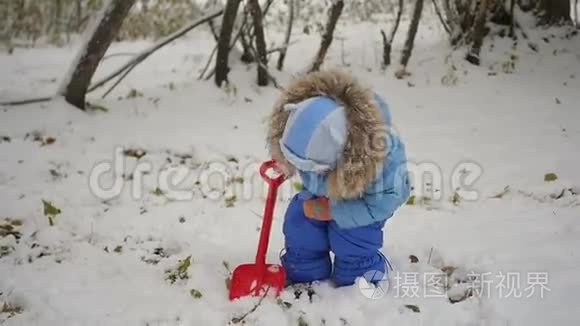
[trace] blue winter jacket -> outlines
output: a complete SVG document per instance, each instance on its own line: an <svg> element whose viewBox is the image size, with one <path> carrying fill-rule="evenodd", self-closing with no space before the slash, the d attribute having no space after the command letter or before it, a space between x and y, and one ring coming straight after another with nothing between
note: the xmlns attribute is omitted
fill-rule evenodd
<svg viewBox="0 0 580 326"><path fill-rule="evenodd" d="M269 138L270 150L274 159L285 161L297 167L307 193L304 195L329 197L332 219L342 228L356 228L387 220L407 199L410 189L406 164L405 146L392 127L392 119L388 106L379 95L370 95L349 76L340 72L332 71L312 74L290 85L271 118L270 123ZM295 113L289 112L287 104L306 103L311 107L316 106L306 118L302 112L297 118ZM386 135L386 144L382 144L378 150L368 145L368 139L374 140L381 132ZM342 135L345 123L337 117L337 110L344 110L346 119L346 135ZM340 155L334 160L328 159L340 148ZM321 96L327 99L315 101L308 100ZM313 129L309 124L322 126ZM325 167L329 171L321 172Z"/></svg>
<svg viewBox="0 0 580 326"><path fill-rule="evenodd" d="M399 207L405 203L409 195L410 189L406 165L406 156L405 147L397 134L390 132L388 139L388 153L381 172L365 191L362 197L357 199L330 201L331 216L341 228L352 228L364 226L387 220ZM313 196L327 196L326 176L312 172L299 171L305 188ZM376 94L374 99L378 102L386 125L391 127L391 116L387 103Z"/></svg>

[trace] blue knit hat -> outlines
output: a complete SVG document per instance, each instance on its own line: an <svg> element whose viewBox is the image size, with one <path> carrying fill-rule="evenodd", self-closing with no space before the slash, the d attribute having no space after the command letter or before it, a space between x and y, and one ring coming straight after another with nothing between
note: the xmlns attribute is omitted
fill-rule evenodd
<svg viewBox="0 0 580 326"><path fill-rule="evenodd" d="M285 109L291 111L282 137L280 141L281 150L285 158L300 171L322 173L334 169L342 156L347 136L347 122L344 108L328 97L319 96L310 98L295 104L286 104Z"/></svg>

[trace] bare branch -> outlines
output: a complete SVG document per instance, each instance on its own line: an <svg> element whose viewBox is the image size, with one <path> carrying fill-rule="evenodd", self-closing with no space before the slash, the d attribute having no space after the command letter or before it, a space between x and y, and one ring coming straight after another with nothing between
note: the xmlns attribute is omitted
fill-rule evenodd
<svg viewBox="0 0 580 326"><path fill-rule="evenodd" d="M139 64L152 54L161 48L187 33L198 26L205 23L210 20L223 14L223 9L220 9L203 17L168 36L162 39L162 40L146 49L122 66L109 75L93 84L88 90L89 93L101 87L114 78L133 66Z"/></svg>
<svg viewBox="0 0 580 326"><path fill-rule="evenodd" d="M290 45L296 44L297 42L298 41L293 41L281 46L275 47L268 49L266 53L269 54L271 54L277 52L281 52L285 50L290 47Z"/></svg>

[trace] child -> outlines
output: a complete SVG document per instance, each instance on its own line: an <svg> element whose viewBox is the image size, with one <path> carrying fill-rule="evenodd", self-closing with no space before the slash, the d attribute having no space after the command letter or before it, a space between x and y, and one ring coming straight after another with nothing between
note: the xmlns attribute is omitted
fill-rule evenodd
<svg viewBox="0 0 580 326"><path fill-rule="evenodd" d="M409 194L409 183L407 174L405 148L399 137L391 131L391 117L386 104L381 98L365 89L346 73L338 71L313 72L291 83L276 105L269 124L268 143L272 158L277 161L280 170L289 175L297 171L303 181L304 189L292 199L286 212L283 229L286 250L281 260L291 283L332 279L337 286L351 285L368 271L378 271L369 281L378 283L386 273L386 258L380 253L383 243L383 228L385 223L406 200ZM329 254L330 250L334 253L334 269Z"/></svg>

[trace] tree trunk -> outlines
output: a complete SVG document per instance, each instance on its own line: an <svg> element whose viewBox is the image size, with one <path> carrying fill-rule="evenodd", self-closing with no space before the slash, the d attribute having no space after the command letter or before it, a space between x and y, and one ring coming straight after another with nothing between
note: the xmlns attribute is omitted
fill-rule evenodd
<svg viewBox="0 0 580 326"><path fill-rule="evenodd" d="M411 56L414 45L415 36L418 30L419 23L421 18L423 6L423 0L416 0L416 2L413 10L413 14L408 33L404 46L402 53L400 64L404 67L406 67L408 63Z"/></svg>
<svg viewBox="0 0 580 326"><path fill-rule="evenodd" d="M251 49L251 45L248 39L247 31L244 27L239 35L240 44L242 45L242 49L243 49L241 57L240 56L241 61L248 64L254 62L255 60L254 56Z"/></svg>
<svg viewBox="0 0 580 326"><path fill-rule="evenodd" d="M472 27L473 26L475 17L473 12L475 11L473 7L474 5L474 1L477 3L475 0L455 0L455 7L457 11L459 18L459 25L463 34L468 34ZM462 38L466 38L465 36Z"/></svg>
<svg viewBox="0 0 580 326"><path fill-rule="evenodd" d="M536 0L518 0L518 4L521 10L525 12L528 12L533 9L536 5Z"/></svg>
<svg viewBox="0 0 580 326"><path fill-rule="evenodd" d="M250 28L246 27L248 23L249 15L247 6L244 6L243 15L243 20L240 26L239 33L234 37L233 44L239 39L242 49L241 61L248 64L254 62L255 60L254 56L251 49L251 45L249 40L249 36L248 36Z"/></svg>
<svg viewBox="0 0 580 326"><path fill-rule="evenodd" d="M448 26L450 30L450 43L453 47L460 41L463 36L463 33L460 22L460 18L455 10L452 0L443 0L442 3L443 10L445 14L445 19Z"/></svg>
<svg viewBox="0 0 580 326"><path fill-rule="evenodd" d="M240 0L227 0L225 9L222 21L216 59L216 65L215 82L218 87L221 87L222 83L227 80L229 71L228 61L230 48L230 42L235 20L240 2Z"/></svg>
<svg viewBox="0 0 580 326"><path fill-rule="evenodd" d="M445 18L438 5L436 0L432 0L432 2L435 12L439 19L442 25L449 36L451 36L451 30L447 23Z"/></svg>
<svg viewBox="0 0 580 326"><path fill-rule="evenodd" d="M104 7L100 15L94 23L95 25L88 28L85 42L81 48L76 60L71 67L70 74L64 82L59 93L64 96L67 102L81 109L85 109L85 96L91 80L96 69L101 60L120 28L124 19L128 14L130 9L136 0L110 0Z"/></svg>
<svg viewBox="0 0 580 326"><path fill-rule="evenodd" d="M481 0L475 22L473 34L473 41L471 49L466 58L467 61L475 65L480 65L480 60L479 56L485 32L485 26L487 19L487 13L489 5L489 0Z"/></svg>
<svg viewBox="0 0 580 326"><path fill-rule="evenodd" d="M578 0L575 0L574 5L573 11L574 15L574 24L577 28L579 26L580 22L578 10Z"/></svg>
<svg viewBox="0 0 580 326"><path fill-rule="evenodd" d="M257 58L256 58L258 62L257 67L257 84L260 86L268 86L267 58L265 39L264 32L262 24L262 14L258 0L249 0L250 12L252 16L256 46Z"/></svg>
<svg viewBox="0 0 580 326"><path fill-rule="evenodd" d="M280 51L277 64L277 68L280 72L282 70L287 51L290 41L292 30L294 18L294 0L288 0L289 11L288 18L288 22L286 31L285 40L283 46L284 46Z"/></svg>
<svg viewBox="0 0 580 326"><path fill-rule="evenodd" d="M60 42L62 18L62 4L61 0L55 0L55 14L53 18L54 20L53 25L54 23L53 34L53 41L58 44Z"/></svg>
<svg viewBox="0 0 580 326"><path fill-rule="evenodd" d="M515 12L514 14L516 0L510 0L510 25L509 36L513 39L515 39Z"/></svg>
<svg viewBox="0 0 580 326"><path fill-rule="evenodd" d="M76 13L75 14L75 27L74 29L76 33L80 32L80 28L82 24L83 17L82 4L82 0L76 0L75 5L75 9Z"/></svg>
<svg viewBox="0 0 580 326"><path fill-rule="evenodd" d="M334 1L329 11L328 18L324 33L322 36L321 44L319 49L313 62L309 70L311 72L318 71L323 63L326 56L328 50L333 40L333 33L344 6L344 2L342 0Z"/></svg>
<svg viewBox="0 0 580 326"><path fill-rule="evenodd" d="M566 22L570 22L571 18L571 9L570 0L540 0L538 4L538 8L540 12L540 24L554 24Z"/></svg>
<svg viewBox="0 0 580 326"><path fill-rule="evenodd" d="M404 2L403 0L398 0L398 9L395 22L393 26L389 35L387 36L385 32L381 29L381 33L383 40L383 55L382 70L386 69L391 63L391 59L392 43L394 39L399 26L402 15L403 10Z"/></svg>

